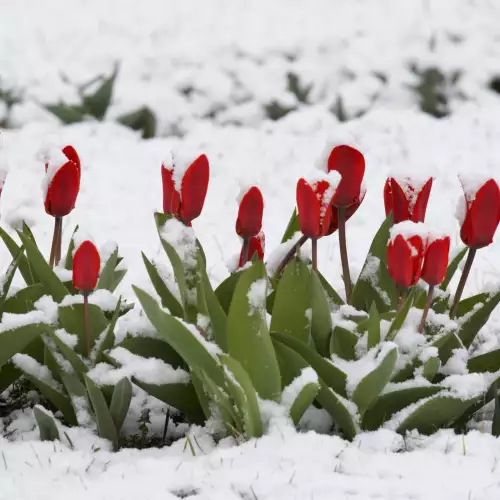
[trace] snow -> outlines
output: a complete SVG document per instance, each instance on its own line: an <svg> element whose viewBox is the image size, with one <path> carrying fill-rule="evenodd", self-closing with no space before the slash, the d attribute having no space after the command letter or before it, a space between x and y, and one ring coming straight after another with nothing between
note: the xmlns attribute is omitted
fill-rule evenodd
<svg viewBox="0 0 500 500"><path fill-rule="evenodd" d="M265 310L266 301L267 297L267 279L263 278L257 280L251 284L247 295L249 303L249 315L259 314L260 312Z"/></svg>
<svg viewBox="0 0 500 500"><path fill-rule="evenodd" d="M66 330L62 329L59 329L55 330L55 335L65 344L71 348L75 348L78 342L78 337L77 335L68 333Z"/></svg>
<svg viewBox="0 0 500 500"><path fill-rule="evenodd" d="M105 289L96 289L88 296L88 300L89 304L93 304L98 306L104 311L111 312L115 310L117 305L118 299L116 295ZM76 304L83 304L84 299L83 295L68 295L63 298L60 304L62 306L70 306Z"/></svg>
<svg viewBox="0 0 500 500"><path fill-rule="evenodd" d="M25 314L20 314L4 313L2 317L2 322L0 325L0 336L4 332L32 324L36 324L43 323L49 324L50 322L46 315L41 311L32 311Z"/></svg>
<svg viewBox="0 0 500 500"><path fill-rule="evenodd" d="M407 240L414 236L420 236L425 243L429 244L436 240L445 238L449 235L447 231L438 229L431 226L427 223L407 221L403 221L393 226L390 231L390 238L392 242L399 235L403 236Z"/></svg>
<svg viewBox="0 0 500 500"><path fill-rule="evenodd" d="M276 247L267 258L266 262L266 266L270 275L274 273L283 259L288 253L298 242L302 238L302 234L300 231L296 231L290 239Z"/></svg>
<svg viewBox="0 0 500 500"><path fill-rule="evenodd" d="M185 267L192 270L196 268L197 262L197 250L195 233L192 228L186 226L181 222L174 218L171 218L165 222L160 232L161 238L163 239L175 249Z"/></svg>
<svg viewBox="0 0 500 500"><path fill-rule="evenodd" d="M44 382L51 387L58 390L58 383L54 379L50 370L46 366L42 365L32 357L26 354L18 353L13 356L12 359L13 364L31 376Z"/></svg>
<svg viewBox="0 0 500 500"><path fill-rule="evenodd" d="M46 173L44 178L42 184L43 199L45 200L47 193L48 188L54 177L60 168L69 161L60 148L52 147L48 150L44 150L40 151L40 155L43 159L46 166Z"/></svg>
<svg viewBox="0 0 500 500"><path fill-rule="evenodd" d="M172 178L174 183L175 189L181 194L182 181L185 173L190 166L203 152L193 148L192 146L187 147L183 145L182 147L178 147L171 151L171 160L164 163L165 168L173 170Z"/></svg>
<svg viewBox="0 0 500 500"><path fill-rule="evenodd" d="M318 377L315 371L310 367L302 369L301 374L292 381L288 386L284 388L281 397L281 404L290 409L302 389L309 384L318 384Z"/></svg>

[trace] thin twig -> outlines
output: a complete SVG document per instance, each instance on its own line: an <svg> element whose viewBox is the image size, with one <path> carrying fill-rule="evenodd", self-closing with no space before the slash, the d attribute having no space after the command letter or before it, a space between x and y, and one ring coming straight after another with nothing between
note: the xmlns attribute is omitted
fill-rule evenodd
<svg viewBox="0 0 500 500"><path fill-rule="evenodd" d="M477 249L469 248L467 259L459 282L452 307L450 311L450 317L452 320L456 316L461 297L472 266Z"/></svg>
<svg viewBox="0 0 500 500"><path fill-rule="evenodd" d="M346 302L349 303L351 295L352 287L348 259L346 236L346 211L345 207L338 207L338 224L339 240L342 269L343 278L345 286Z"/></svg>
<svg viewBox="0 0 500 500"><path fill-rule="evenodd" d="M419 333L423 333L425 325L430 307L432 302L434 290L434 285L430 285L428 290L426 303L425 304L420 324L418 330Z"/></svg>

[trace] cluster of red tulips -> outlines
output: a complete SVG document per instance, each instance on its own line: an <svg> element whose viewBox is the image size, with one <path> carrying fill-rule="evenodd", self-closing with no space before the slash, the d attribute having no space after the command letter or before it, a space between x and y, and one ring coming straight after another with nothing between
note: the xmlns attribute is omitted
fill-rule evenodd
<svg viewBox="0 0 500 500"><path fill-rule="evenodd" d="M298 180L296 192L298 219L303 236L296 247L311 239L313 252L312 257L313 269L317 266L317 240L338 231L343 276L347 302L350 297L352 284L350 278L346 240L346 222L356 211L363 201L366 191L363 186L365 159L361 152L349 145L338 145L331 150L319 180L309 181L303 178ZM408 289L422 279L429 285L428 303L432 300L433 288L444 280L447 267L450 244L449 236L434 237L423 235L422 230L411 229L405 221L423 224L433 182L432 177L418 187L408 179L402 181L392 177L387 180L384 189L385 214L392 213L394 226L388 249L388 270L403 298ZM476 250L492 243L494 234L500 222L500 189L495 179L487 179L474 193L464 188L465 202L465 214L460 233L462 241L469 247L469 253L451 311L454 317ZM163 208L165 214L173 216L188 226L201 214L209 184L209 162L205 154L200 154L186 169L180 182L175 181L175 158L171 165L162 164ZM50 263L57 265L61 257L61 240L62 218L74 208L79 189L81 171L80 160L74 148L69 145L62 150L67 160L55 173L48 184L45 202L46 212L56 218ZM259 187L253 186L242 192L236 223L236 232L243 240L239 263L240 268L254 258L263 259L265 238L262 229L264 201ZM100 265L98 252L92 242L86 240L76 251L73 267L73 285L87 295L96 285Z"/></svg>

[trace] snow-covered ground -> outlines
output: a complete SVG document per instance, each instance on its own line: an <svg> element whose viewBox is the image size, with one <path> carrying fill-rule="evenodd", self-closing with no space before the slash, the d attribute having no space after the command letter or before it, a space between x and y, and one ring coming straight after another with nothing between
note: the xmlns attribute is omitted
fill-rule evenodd
<svg viewBox="0 0 500 500"><path fill-rule="evenodd" d="M355 143L366 156L367 197L348 225L348 243L353 275L359 272L371 240L384 215L382 191L387 172L404 169L419 176L428 171L436 175L426 220L449 231L455 244L459 241L455 210L461 191L456 174L485 172L500 178L500 97L486 88L491 78L500 73L500 6L494 1L436 1L360 0L264 1L126 0L18 1L0 0L0 83L24 90L24 102L13 110L12 123L20 128L1 131L1 158L11 169L0 202L1 223L8 229L25 219L48 254L53 220L44 214L41 187L44 170L39 151L51 145L73 144L82 158L82 185L76 208L64 221L64 243L77 223L101 246L116 240L130 270L120 290L133 301L131 283L150 289L139 251L164 263L152 215L162 204L160 166L172 147L189 146L207 154L212 167L206 207L193 226L207 253L210 275L216 283L227 275L226 263L241 249L234 228L240 184L258 183L265 197L264 229L269 252L278 244L294 205L296 180L312 171L323 149L333 139ZM500 458L499 440L475 431L464 438L444 432L429 438L402 438L388 431L362 435L353 443L312 433L297 434L283 423L264 438L238 446L225 442L216 447L203 430L193 430L194 459L184 440L161 450L107 452L107 444L71 429L75 451L66 444L38 443L31 418L25 418L26 428L15 435L28 443L0 438L0 499L55 499L66 497L99 499L176 498L267 500L348 498L357 499L491 500L500 498L497 463ZM62 126L36 103L75 99L75 90L61 75L81 84L101 72L109 72L114 61L122 62L114 99L107 121ZM457 90L449 96L452 115L439 121L420 112L410 86L416 83L409 65L438 65L444 72L462 71ZM114 115L148 104L158 115L160 138L146 141L112 121ZM500 234L494 244L478 253L467 291L472 293L500 280ZM319 268L342 291L337 236L319 241ZM286 75L292 72L311 90L306 104L287 91ZM274 101L298 109L277 122L265 119L264 107ZM340 95L350 116L369 110L362 118L341 124L330 110ZM500 310L482 333L493 349L500 341ZM11 258L0 247L0 269L6 268Z"/></svg>

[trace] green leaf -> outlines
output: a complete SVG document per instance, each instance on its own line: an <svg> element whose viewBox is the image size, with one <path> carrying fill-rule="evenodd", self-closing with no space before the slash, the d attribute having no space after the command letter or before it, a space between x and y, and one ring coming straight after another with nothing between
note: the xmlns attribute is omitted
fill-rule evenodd
<svg viewBox="0 0 500 500"><path fill-rule="evenodd" d="M114 332L117 321L120 315L122 299L121 300L121 296L118 300L117 305L108 326L103 338L98 347L96 355L96 363L102 362L104 359L104 352L110 349L114 346L115 342L115 336Z"/></svg>
<svg viewBox="0 0 500 500"><path fill-rule="evenodd" d="M53 298L56 302L60 302L69 292L62 282L50 267L37 247L29 237L18 231L18 234L22 241L26 251L30 264L40 281L45 286L47 291Z"/></svg>
<svg viewBox="0 0 500 500"><path fill-rule="evenodd" d="M485 303L490 298L490 294L486 293L480 293L473 296L464 299L460 301L457 310L457 318L460 318L471 312L477 304Z"/></svg>
<svg viewBox="0 0 500 500"><path fill-rule="evenodd" d="M357 335L349 330L339 326L335 326L332 333L330 341L330 353L331 355L335 354L343 359L350 360L355 360L355 348L358 341Z"/></svg>
<svg viewBox="0 0 500 500"><path fill-rule="evenodd" d="M224 376L221 368L219 364L209 351L202 341L201 337L198 338L177 319L162 310L151 296L137 287L132 286L141 304L146 315L155 328L160 336L183 358L190 367L205 371L210 378L220 385L224 384Z"/></svg>
<svg viewBox="0 0 500 500"><path fill-rule="evenodd" d="M243 365L244 370L248 373L259 396L264 399L277 400L281 393L281 379L278 365L266 321L267 276L265 267L262 262L257 262L243 272L236 286L227 321L227 341L229 354ZM254 297L254 305L249 304L249 296L250 292L258 296L261 292L263 297ZM262 303L258 304L259 298L262 298Z"/></svg>
<svg viewBox="0 0 500 500"><path fill-rule="evenodd" d="M232 300L236 286L242 274L242 271L237 271L226 278L215 290L215 294L225 313L227 314L229 310Z"/></svg>
<svg viewBox="0 0 500 500"><path fill-rule="evenodd" d="M14 355L23 351L26 347L43 333L45 333L51 329L49 325L42 323L36 324L34 323L0 332L0 366L6 364Z"/></svg>
<svg viewBox="0 0 500 500"><path fill-rule="evenodd" d="M117 270L115 269L113 273L113 276L112 283L109 288L109 292L114 292L121 282L125 276L127 272L127 270L125 269L121 269Z"/></svg>
<svg viewBox="0 0 500 500"><path fill-rule="evenodd" d="M500 396L498 392L498 386L496 389L494 412L492 423L492 435L496 437L500 436Z"/></svg>
<svg viewBox="0 0 500 500"><path fill-rule="evenodd" d="M287 265L278 284L274 301L273 310L270 328L271 332L282 332L293 336L306 343L310 342L311 326L310 318L312 293L311 284L311 273L307 265L300 259L294 258Z"/></svg>
<svg viewBox="0 0 500 500"><path fill-rule="evenodd" d="M0 393L4 392L9 386L22 376L22 372L10 362L0 367Z"/></svg>
<svg viewBox="0 0 500 500"><path fill-rule="evenodd" d="M409 293L402 308L396 315L396 316L392 322L385 340L391 341L395 338L397 334L403 325L414 302L416 291L415 286Z"/></svg>
<svg viewBox="0 0 500 500"><path fill-rule="evenodd" d="M448 287L461 262L467 253L469 247L464 247L458 252L449 264L447 270L444 280L440 286L440 289L444 291L447 290Z"/></svg>
<svg viewBox="0 0 500 500"><path fill-rule="evenodd" d="M368 321L368 337L367 344L368 350L376 346L380 343L380 323L381 319L376 306L375 302L373 302L370 309Z"/></svg>
<svg viewBox="0 0 500 500"><path fill-rule="evenodd" d="M90 400L96 417L98 432L99 436L110 441L113 445L115 452L118 448L118 433L116 428L109 408L108 408L106 400L101 390L92 379L85 375L85 383Z"/></svg>
<svg viewBox="0 0 500 500"><path fill-rule="evenodd" d="M432 396L443 390L443 387L428 385L430 386L410 387L399 389L395 389L379 396L375 403L365 413L362 420L362 429L369 431L378 429L396 413L410 405L415 403L421 400Z"/></svg>
<svg viewBox="0 0 500 500"><path fill-rule="evenodd" d="M4 276L3 280L3 284L2 288L0 292L0 322L3 316L5 303L7 299L7 296L15 274L18 268L18 263L20 259L23 255L23 249L21 249L17 256L12 262L8 268Z"/></svg>
<svg viewBox="0 0 500 500"><path fill-rule="evenodd" d="M148 260L143 252L142 256L147 272L155 290L159 296L163 307L168 309L175 316L182 318L184 317L184 312L183 308L164 282L157 269L152 262Z"/></svg>
<svg viewBox="0 0 500 500"><path fill-rule="evenodd" d="M54 441L60 439L59 432L56 425L54 417L46 411L43 407L36 405L33 409L34 415L39 429L41 441Z"/></svg>
<svg viewBox="0 0 500 500"><path fill-rule="evenodd" d="M65 329L68 333L73 334L78 336L78 343L76 349L79 353L87 355L86 338L84 319L84 305L79 303L66 306L62 306L58 308L59 320L61 327ZM100 336L104 330L108 328L109 323L100 307L94 304L88 304L88 310L90 329L90 334L92 341L92 346Z"/></svg>
<svg viewBox="0 0 500 500"><path fill-rule="evenodd" d="M422 434L431 434L443 427L448 427L460 417L476 400L463 400L459 398L451 396L440 396L438 395L430 399L420 405L405 418L399 425L396 430L399 433L404 434L410 430L416 430Z"/></svg>
<svg viewBox="0 0 500 500"><path fill-rule="evenodd" d="M76 374L82 377L88 371L88 367L74 350L60 339L52 329L47 329L46 333L51 339L55 344L61 353L64 358L69 362Z"/></svg>
<svg viewBox="0 0 500 500"><path fill-rule="evenodd" d="M119 434L129 409L132 396L132 386L128 378L124 377L116 385L114 389L109 410L117 433Z"/></svg>
<svg viewBox="0 0 500 500"><path fill-rule="evenodd" d="M75 243L74 239L75 235L78 230L79 226L77 225L74 230L72 236L70 240L66 254L64 267L68 270L72 270L73 264L73 253L75 249Z"/></svg>
<svg viewBox="0 0 500 500"><path fill-rule="evenodd" d="M273 339L292 349L304 359L317 373L322 380L337 393L342 396L346 396L346 374L339 369L329 361L321 356L306 344L292 336L282 333L274 332L271 334Z"/></svg>
<svg viewBox="0 0 500 500"><path fill-rule="evenodd" d="M54 104L44 105L45 109L55 115L62 123L67 124L71 124L81 122L84 120L85 115L85 111L83 107L79 105L69 105L59 102L58 104Z"/></svg>
<svg viewBox="0 0 500 500"><path fill-rule="evenodd" d="M35 283L35 279L34 278L27 258L24 256L19 258L18 265L19 269L23 278L27 285L31 285ZM22 247L18 245L12 238L4 229L0 227L0 236L4 242L11 255L14 260L19 253Z"/></svg>
<svg viewBox="0 0 500 500"><path fill-rule="evenodd" d="M6 300L3 308L3 312L7 313L24 314L29 312L35 310L34 303L40 299L45 293L45 288L43 284L39 283L35 283L35 284L22 288Z"/></svg>
<svg viewBox="0 0 500 500"><path fill-rule="evenodd" d="M393 308L397 296L396 287L387 270L387 248L389 239L390 231L393 221L391 212L383 223L374 238L367 257L357 282L353 290L351 298L351 303L356 309L367 311L374 301L380 314L386 312ZM374 271L378 265L378 271Z"/></svg>
<svg viewBox="0 0 500 500"><path fill-rule="evenodd" d="M296 232L300 232L300 225L297 210L295 207L294 210L286 228L284 234L282 238L281 243L282 244L286 242L292 238Z"/></svg>
<svg viewBox="0 0 500 500"><path fill-rule="evenodd" d="M494 373L500 369L500 348L492 351L473 357L468 360L467 366L469 373L482 373L489 372Z"/></svg>
<svg viewBox="0 0 500 500"><path fill-rule="evenodd" d="M331 313L326 294L318 274L312 270L311 279L311 290L312 294L311 301L312 314L311 319L311 335L317 350L320 355L327 357L330 353L330 341L332 334L332 324Z"/></svg>
<svg viewBox="0 0 500 500"><path fill-rule="evenodd" d="M174 368L182 367L186 366L183 360L179 355L165 340L147 337L128 337L115 347L123 347L132 353L145 358L155 358L160 359Z"/></svg>
<svg viewBox="0 0 500 500"><path fill-rule="evenodd" d="M202 375L206 379L208 379L213 382L203 371L196 371L195 369L191 369L190 372L192 385L200 407L205 419L209 419L211 415L210 403L209 398L205 390L205 387L201 379Z"/></svg>
<svg viewBox="0 0 500 500"><path fill-rule="evenodd" d="M344 305L344 301L343 300L322 274L321 272L317 271L316 272L318 277L324 289L332 303L339 306Z"/></svg>
<svg viewBox="0 0 500 500"><path fill-rule="evenodd" d="M262 421L256 391L253 385L250 377L239 362L227 355L221 355L220 359L225 369L229 371L232 376L226 377L226 386L228 391L232 396L236 403L243 417L245 430L248 437L253 437L257 438L262 436Z"/></svg>
<svg viewBox="0 0 500 500"><path fill-rule="evenodd" d="M118 72L118 64L116 64L112 73L108 78L101 77L101 84L93 94L83 96L83 103L84 109L98 120L103 120L107 110L111 102L115 82Z"/></svg>
<svg viewBox="0 0 500 500"><path fill-rule="evenodd" d="M395 368L397 359L397 348L395 347L387 352L376 368L364 377L357 386L352 395L352 399L358 407L360 414L363 415L366 411L376 400L390 379Z"/></svg>
<svg viewBox="0 0 500 500"><path fill-rule="evenodd" d="M436 375L441 365L441 361L440 361L439 357L432 357L427 360L424 364L422 374L425 379L432 382Z"/></svg>
<svg viewBox="0 0 500 500"><path fill-rule="evenodd" d="M320 384L311 382L303 386L295 398L291 406L289 411L290 417L292 421L295 425L298 425L302 417L307 409L309 408L316 398L320 389Z"/></svg>
<svg viewBox="0 0 500 500"><path fill-rule="evenodd" d="M145 106L130 113L124 114L116 118L118 122L134 130L142 132L142 139L148 139L153 138L156 134L157 122L156 117L149 107Z"/></svg>
<svg viewBox="0 0 500 500"><path fill-rule="evenodd" d="M117 265L118 255L118 248L116 248L111 255L104 265L100 274L99 280L97 284L97 289L103 289L111 291L114 285L114 275L115 269Z"/></svg>

